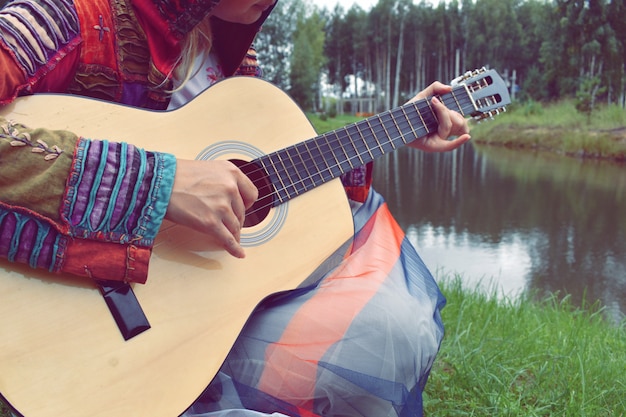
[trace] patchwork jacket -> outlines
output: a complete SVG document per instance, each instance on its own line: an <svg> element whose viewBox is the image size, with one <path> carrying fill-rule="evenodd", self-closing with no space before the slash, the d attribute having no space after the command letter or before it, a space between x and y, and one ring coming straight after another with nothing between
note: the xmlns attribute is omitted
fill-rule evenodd
<svg viewBox="0 0 626 417"><path fill-rule="evenodd" d="M42 126L25 126L18 121L0 118L0 257L57 273L64 272L88 277L145 283L153 241L165 215L173 183L177 160L173 155L141 149L128 143L80 137L80 132L52 131ZM165 109L168 105L172 70L180 52L181 40L220 0L12 0L0 10L0 105L9 103L18 96L43 92L71 93L151 109ZM261 24L269 13L269 9L256 24L242 26L213 19L214 44L226 74L231 75L236 72Z"/></svg>

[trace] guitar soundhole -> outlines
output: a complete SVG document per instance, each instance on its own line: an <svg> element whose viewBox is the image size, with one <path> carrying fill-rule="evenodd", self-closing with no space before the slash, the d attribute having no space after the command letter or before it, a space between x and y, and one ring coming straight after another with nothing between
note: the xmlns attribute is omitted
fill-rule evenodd
<svg viewBox="0 0 626 417"><path fill-rule="evenodd" d="M246 212L244 227L251 227L260 223L268 216L270 209L274 206L273 187L264 169L259 165L253 162L234 159L229 160L238 167L254 184L257 187L259 194L257 201Z"/></svg>

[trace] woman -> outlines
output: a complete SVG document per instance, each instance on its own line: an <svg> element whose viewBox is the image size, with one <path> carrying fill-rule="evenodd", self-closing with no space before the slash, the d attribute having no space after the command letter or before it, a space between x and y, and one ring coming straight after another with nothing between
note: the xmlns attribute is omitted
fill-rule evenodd
<svg viewBox="0 0 626 417"><path fill-rule="evenodd" d="M444 302L431 276L386 209L379 195L369 188L368 176L353 174L343 179L354 206L355 240L341 265L322 279L300 291L268 300L253 314L219 374L185 415L230 415L282 413L286 415L421 415L421 394L443 334L438 312ZM146 279L153 240L164 218L205 233L236 258L246 256L239 239L246 209L257 199L258 189L230 162L177 160L175 155L139 149L126 142L83 139L78 132L36 130L0 118L4 133L0 137L0 241L13 243L0 246L1 257L59 273L143 283ZM61 92L93 97L143 108L164 109L184 103L216 79L239 74L258 75L254 55L248 52L251 42L274 5L274 0L88 0L18 0L9 2L0 12L0 104L7 104L20 95L44 92ZM410 145L428 151L450 151L470 139L464 119L433 99L432 104L440 124L437 132ZM448 87L436 82L415 98L448 92ZM195 65L213 65L218 74L207 81Z"/></svg>

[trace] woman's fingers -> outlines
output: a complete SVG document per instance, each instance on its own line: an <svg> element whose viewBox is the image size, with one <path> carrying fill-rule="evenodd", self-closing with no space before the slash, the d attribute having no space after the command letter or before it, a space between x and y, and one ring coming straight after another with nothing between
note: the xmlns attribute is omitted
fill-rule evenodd
<svg viewBox="0 0 626 417"><path fill-rule="evenodd" d="M227 161L195 161L179 160L173 189L166 216L170 220L208 235L215 242L222 247L232 255L240 258L246 256L239 242L241 231L245 218L245 212L256 200L258 196L258 191L250 179L231 163Z"/></svg>
<svg viewBox="0 0 626 417"><path fill-rule="evenodd" d="M453 150L470 140L469 127L466 119L459 113L449 109L436 97L451 92L451 87L438 82L434 82L425 89L416 95L411 101L429 98L431 107L438 122L437 131L430 132L424 137L414 141L409 146L428 152L444 152Z"/></svg>

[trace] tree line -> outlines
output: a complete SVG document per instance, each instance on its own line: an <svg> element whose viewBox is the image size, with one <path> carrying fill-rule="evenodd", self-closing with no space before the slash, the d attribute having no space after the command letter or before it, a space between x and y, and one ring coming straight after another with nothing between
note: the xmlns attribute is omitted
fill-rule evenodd
<svg viewBox="0 0 626 417"><path fill-rule="evenodd" d="M328 82L337 92L355 97L372 96L376 101L377 112L395 107L434 80L447 82L465 71L487 66L506 76L517 99L543 101L574 98L582 110L592 109L598 102L625 105L626 87L626 0L462 0L442 1L437 5L409 0L381 0L369 11L355 5L347 10L338 5L332 10L318 8L300 0L279 0L276 9L264 26L256 41L260 61L264 68L266 78L287 91L305 109L319 109L322 86Z"/></svg>

